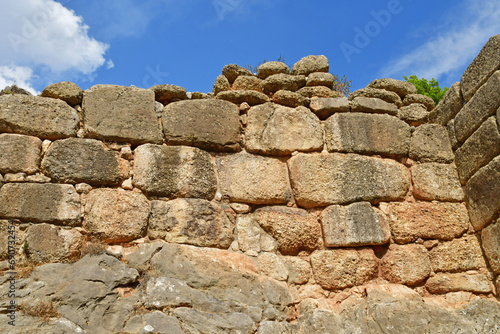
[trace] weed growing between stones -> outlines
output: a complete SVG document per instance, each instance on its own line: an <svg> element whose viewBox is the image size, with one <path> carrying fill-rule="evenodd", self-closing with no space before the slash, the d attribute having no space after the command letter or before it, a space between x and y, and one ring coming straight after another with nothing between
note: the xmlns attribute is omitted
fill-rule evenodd
<svg viewBox="0 0 500 334"><path fill-rule="evenodd" d="M61 316L57 310L56 305L52 302L39 301L34 305L28 305L25 303L19 304L18 310L26 315L41 318L41 320L45 322L49 322L50 318L60 317Z"/></svg>

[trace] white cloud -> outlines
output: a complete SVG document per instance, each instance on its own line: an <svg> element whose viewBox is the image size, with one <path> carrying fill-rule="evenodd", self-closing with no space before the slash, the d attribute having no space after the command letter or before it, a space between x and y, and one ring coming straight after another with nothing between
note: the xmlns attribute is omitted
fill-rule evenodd
<svg viewBox="0 0 500 334"><path fill-rule="evenodd" d="M18 80L18 85L32 86L34 80L48 81L65 73L76 74L91 75L106 62L104 55L109 46L88 36L89 27L83 23L83 19L59 3L53 0L18 0L4 2L0 14L0 63L4 69L0 74L0 82L14 83L14 79ZM31 76L25 77L28 73L25 69L32 69ZM6 74L11 73L18 73L17 78ZM13 72L5 69L18 70Z"/></svg>
<svg viewBox="0 0 500 334"><path fill-rule="evenodd" d="M29 91L33 94L39 94L31 85L29 81L33 78L33 72L30 68L26 67L12 66L14 67L4 66L0 66L0 90L15 83L19 87L23 88Z"/></svg>
<svg viewBox="0 0 500 334"><path fill-rule="evenodd" d="M449 77L457 81L465 68L479 52L488 39L500 32L500 2L496 0L477 1L473 0L466 0L460 10L456 10L448 21L439 27L440 32L435 32L435 37L430 38L415 49L388 63L381 71L381 76L399 78L405 75L415 74L419 77L439 79Z"/></svg>

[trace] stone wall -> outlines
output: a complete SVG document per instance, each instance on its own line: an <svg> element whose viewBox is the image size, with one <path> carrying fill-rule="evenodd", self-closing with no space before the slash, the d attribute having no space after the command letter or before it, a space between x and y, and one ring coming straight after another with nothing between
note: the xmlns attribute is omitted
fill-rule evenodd
<svg viewBox="0 0 500 334"><path fill-rule="evenodd" d="M271 62L260 65L257 75L236 65L225 66L214 84L213 94L191 93L175 85L161 85L145 89L98 84L84 92L69 82L51 85L38 97L20 94L0 96L0 177L1 259L8 259L7 235L9 220L17 223L17 257L19 266L36 265L31 274L18 281L20 311L18 321L25 332L150 333L399 333L444 332L457 327L471 333L495 333L500 327L500 306L495 300L500 270L500 222L493 223L500 212L500 136L498 131L500 74L499 39L495 36L436 108L430 98L417 94L414 85L391 79L376 80L345 98L335 92L326 56L307 56L290 69L283 63ZM41 304L54 306L59 315L42 322L27 310ZM1 279L0 313L7 313L6 276ZM5 333L12 329L2 323L0 327ZM0 267L8 270L7 260Z"/></svg>

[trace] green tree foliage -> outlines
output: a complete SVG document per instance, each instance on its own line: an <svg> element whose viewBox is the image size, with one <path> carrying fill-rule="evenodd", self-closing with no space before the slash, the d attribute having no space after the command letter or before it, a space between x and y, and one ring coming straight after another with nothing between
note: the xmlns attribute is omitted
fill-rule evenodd
<svg viewBox="0 0 500 334"><path fill-rule="evenodd" d="M416 75L412 75L409 77L403 76L406 81L414 84L417 89L417 93L425 95L432 98L436 104L441 100L448 89L446 86L442 90L439 86L438 81L433 78L429 81L424 78L419 79Z"/></svg>

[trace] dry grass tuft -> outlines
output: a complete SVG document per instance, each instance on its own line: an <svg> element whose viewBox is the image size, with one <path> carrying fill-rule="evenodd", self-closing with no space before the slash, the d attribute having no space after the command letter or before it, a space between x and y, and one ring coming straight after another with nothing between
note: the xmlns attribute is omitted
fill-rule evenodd
<svg viewBox="0 0 500 334"><path fill-rule="evenodd" d="M53 302L48 302L40 301L33 305L28 305L23 303L18 306L18 310L23 313L30 316L41 318L45 322L49 322L50 318L58 317L62 316L58 312Z"/></svg>

